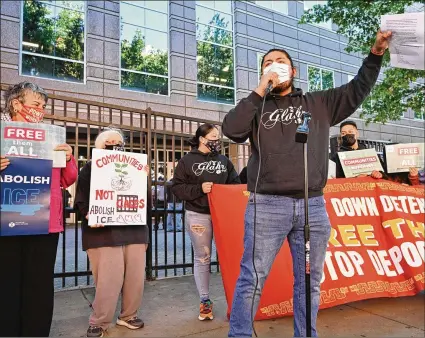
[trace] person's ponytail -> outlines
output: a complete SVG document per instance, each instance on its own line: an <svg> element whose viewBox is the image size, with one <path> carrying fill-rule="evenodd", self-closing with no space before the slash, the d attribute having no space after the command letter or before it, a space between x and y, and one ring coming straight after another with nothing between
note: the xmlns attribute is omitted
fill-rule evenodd
<svg viewBox="0 0 425 338"><path fill-rule="evenodd" d="M204 137L212 131L216 126L212 124L208 123L205 123L198 127L198 128L196 131L195 136L188 140L188 143L193 147L191 148L195 148L199 147L200 141L200 137Z"/></svg>
<svg viewBox="0 0 425 338"><path fill-rule="evenodd" d="M199 138L198 138L195 136L191 138L187 140L187 141L192 148L195 148L199 146Z"/></svg>

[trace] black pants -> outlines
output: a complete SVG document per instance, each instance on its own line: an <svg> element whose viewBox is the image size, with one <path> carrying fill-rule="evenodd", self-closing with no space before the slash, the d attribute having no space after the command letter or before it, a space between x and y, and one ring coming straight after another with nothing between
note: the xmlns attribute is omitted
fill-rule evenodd
<svg viewBox="0 0 425 338"><path fill-rule="evenodd" d="M54 282L53 278L59 234L50 234L48 235L16 236L10 237L0 237L0 269L1 273L0 282L0 337L48 337L52 321L54 300Z"/></svg>

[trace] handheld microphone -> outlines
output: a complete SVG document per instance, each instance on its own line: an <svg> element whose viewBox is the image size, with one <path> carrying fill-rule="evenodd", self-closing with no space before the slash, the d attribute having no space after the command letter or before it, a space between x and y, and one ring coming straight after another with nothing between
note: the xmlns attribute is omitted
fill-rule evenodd
<svg viewBox="0 0 425 338"><path fill-rule="evenodd" d="M273 89L273 82L271 81L270 80L266 89L266 95L270 93Z"/></svg>
<svg viewBox="0 0 425 338"><path fill-rule="evenodd" d="M311 114L307 112L303 112L302 115L302 122L297 128L295 137L295 141L298 143L307 143L308 136L309 132L309 126L308 124L311 119Z"/></svg>

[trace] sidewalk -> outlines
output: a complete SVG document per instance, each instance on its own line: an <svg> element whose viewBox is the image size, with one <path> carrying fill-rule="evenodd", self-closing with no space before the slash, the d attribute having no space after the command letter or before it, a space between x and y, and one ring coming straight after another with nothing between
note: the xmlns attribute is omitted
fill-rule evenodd
<svg viewBox="0 0 425 338"><path fill-rule="evenodd" d="M170 278L146 283L144 298L140 314L145 322L145 328L137 331L132 331L125 328L112 328L108 330L108 336L141 337L227 337L228 323L226 316L226 302L222 285L221 276L214 274L211 279L211 297L215 304L215 319L210 322L201 322L197 320L197 312L199 304L193 277ZM376 299L357 302L320 311L318 322L318 332L321 337L424 337L425 333L424 302L425 297L422 293L413 297ZM93 288L68 291L60 291L55 294L55 310L51 332L50 336L66 336L81 337L85 336L90 312L89 301L93 300L94 292ZM255 325L259 337L293 337L292 316L277 320L259 321Z"/></svg>

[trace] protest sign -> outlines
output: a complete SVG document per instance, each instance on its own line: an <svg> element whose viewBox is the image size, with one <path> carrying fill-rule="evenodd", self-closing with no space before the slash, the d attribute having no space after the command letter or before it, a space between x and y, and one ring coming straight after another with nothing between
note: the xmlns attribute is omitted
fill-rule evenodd
<svg viewBox="0 0 425 338"><path fill-rule="evenodd" d="M65 128L49 124L41 123L30 123L20 122L2 121L0 130L2 143L1 150L1 155L8 157L15 157L43 159L53 160L53 167L66 167L66 155L64 151L54 151L55 146L66 143L66 133Z"/></svg>
<svg viewBox="0 0 425 338"><path fill-rule="evenodd" d="M120 225L137 225L146 224L147 182L147 176L149 171L146 154L130 153L98 149L94 149L92 157L92 167L90 193L89 225L102 224L107 226Z"/></svg>
<svg viewBox="0 0 425 338"><path fill-rule="evenodd" d="M47 234L49 229L50 207L50 190L52 170L52 160L33 159L10 157L10 163L6 169L1 172L0 199L1 220L0 225L0 236L30 235L43 234Z"/></svg>
<svg viewBox="0 0 425 338"><path fill-rule="evenodd" d="M346 178L350 178L358 176L362 174L371 174L374 170L380 171L384 171L378 157L375 149L365 149L361 150L342 152L338 152L339 159L344 172Z"/></svg>
<svg viewBox="0 0 425 338"><path fill-rule="evenodd" d="M425 278L424 265L424 189L420 187L411 187L387 181L368 178L359 178L354 182L348 179L336 179L329 181L325 189L326 208L331 222L331 231L325 261L320 294L320 309L369 298L386 297L397 297L413 295L424 289ZM213 191L209 195L214 234L228 307L228 315L230 314L234 291L239 274L241 257L243 253L244 215L250 192L246 191L246 185L214 185ZM292 261L289 246L286 240L275 260L261 296L259 308L256 316L257 320L268 319L291 315L293 311L293 284Z"/></svg>
<svg viewBox="0 0 425 338"><path fill-rule="evenodd" d="M411 143L409 144L401 144L389 145L385 146L386 154L387 173L405 172L408 172L411 167L422 169L424 168L424 143Z"/></svg>
<svg viewBox="0 0 425 338"><path fill-rule="evenodd" d="M330 160L329 159L328 172L328 179L332 179L336 178L336 163L334 161Z"/></svg>

